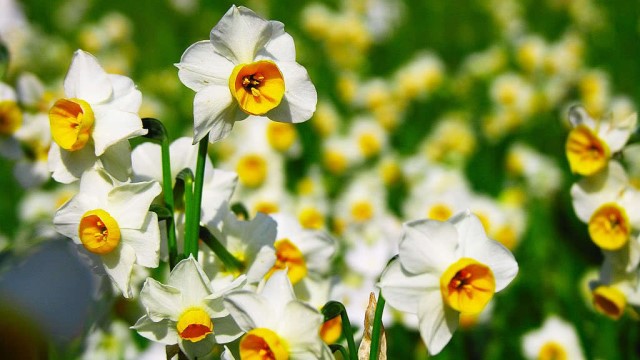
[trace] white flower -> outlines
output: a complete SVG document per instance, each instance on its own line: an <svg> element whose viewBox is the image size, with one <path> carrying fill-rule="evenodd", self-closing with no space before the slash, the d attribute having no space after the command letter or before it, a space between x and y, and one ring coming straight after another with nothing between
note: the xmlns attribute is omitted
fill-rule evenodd
<svg viewBox="0 0 640 360"><path fill-rule="evenodd" d="M178 343L182 351L191 359L200 357L210 353L216 343L221 344L228 343L239 337L242 333L225 308L222 301L222 295L241 284L243 278L231 284L229 288L218 291L212 289L209 280L193 257L192 256L179 262L171 272L166 285L148 277L139 296L146 310L146 315L139 319L133 327L139 334L148 339L169 345Z"/></svg>
<svg viewBox="0 0 640 360"><path fill-rule="evenodd" d="M131 274L134 263L147 267L154 268L158 266L159 258L160 233L156 214L148 210L152 201L160 192L160 186L155 182L129 183L118 183L101 170L86 172L81 179L79 193L61 207L56 213L53 220L56 231L70 238L89 252L99 256L106 272L125 297L132 297L130 284Z"/></svg>
<svg viewBox="0 0 640 360"><path fill-rule="evenodd" d="M576 332L572 325L556 316L550 316L544 322L541 328L529 332L524 335L522 342L523 353L527 359L564 359L581 360L585 358Z"/></svg>
<svg viewBox="0 0 640 360"><path fill-rule="evenodd" d="M285 32L283 23L262 19L248 8L232 6L212 30L210 36L210 40L203 40L192 45L186 50L178 64L180 80L188 87L196 92L194 100L194 144L210 133L210 142L224 138L232 128L235 122L254 116L265 116L274 121L296 123L308 120L315 110L317 95L315 88L309 78L306 70L295 61L295 49L292 37Z"/></svg>
<svg viewBox="0 0 640 360"><path fill-rule="evenodd" d="M569 119L573 127L567 138L566 147L566 153L571 169L575 173L586 176L593 175L603 169L613 154L621 150L627 142L632 133L636 130L637 122L637 113L620 118L612 116L604 119L593 119L583 107L575 106L569 110Z"/></svg>
<svg viewBox="0 0 640 360"><path fill-rule="evenodd" d="M39 186L49 179L49 173L47 164L48 160L48 154L51 143L51 137L48 125L48 119L46 114L40 113L35 114L25 114L23 125L15 132L15 138L18 139L22 146L22 156L16 163L14 170L14 175L23 188L31 188Z"/></svg>
<svg viewBox="0 0 640 360"><path fill-rule="evenodd" d="M610 161L607 167L595 176L585 178L572 186L571 193L574 209L579 219L588 224L589 233L593 242L604 250L615 251L629 247L631 256L629 265L629 269L635 267L640 259L640 245L637 240L638 229L640 229L640 192L632 187L622 166L617 161Z"/></svg>
<svg viewBox="0 0 640 360"><path fill-rule="evenodd" d="M49 154L49 168L54 179L59 182L68 183L78 180L84 172L98 164L119 180L126 181L131 170L130 149L127 139L146 134L147 130L143 129L141 120L137 113L141 103L141 93L136 88L132 80L125 76L106 73L93 56L81 50L77 50L64 81L65 98L57 100L49 111L51 130L53 141Z"/></svg>
<svg viewBox="0 0 640 360"><path fill-rule="evenodd" d="M390 263L381 276L379 286L389 305L399 310L418 315L421 336L431 355L438 354L450 340L458 325L460 313L478 313L486 306L495 293L506 287L517 274L518 266L512 254L502 245L488 238L478 218L466 210L445 222L430 220L420 220L404 223L405 233L399 244L399 257Z"/></svg>
<svg viewBox="0 0 640 360"><path fill-rule="evenodd" d="M323 322L323 316L316 310L310 306L296 299L287 276L284 271L277 271L269 279L258 294L247 290L240 290L230 293L225 297L224 304L245 334L240 341L239 350L241 359L312 359L331 359L330 352L327 354L326 348L319 335L319 329Z"/></svg>

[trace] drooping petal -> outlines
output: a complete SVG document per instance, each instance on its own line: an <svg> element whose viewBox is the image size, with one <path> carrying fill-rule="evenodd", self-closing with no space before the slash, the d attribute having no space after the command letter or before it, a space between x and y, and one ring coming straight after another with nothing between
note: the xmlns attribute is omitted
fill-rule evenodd
<svg viewBox="0 0 640 360"><path fill-rule="evenodd" d="M254 61L257 51L261 48L270 40L272 33L272 29L268 21L260 17L251 10L242 6L238 7L233 5L211 31L210 40L216 52L224 56L236 65L244 63L249 63Z"/></svg>
<svg viewBox="0 0 640 360"><path fill-rule="evenodd" d="M136 87L133 81L128 77L115 74L108 74L109 80L111 81L113 88L113 95L111 99L108 103L109 106L117 110L137 114L140 108L142 101L142 94Z"/></svg>
<svg viewBox="0 0 640 360"><path fill-rule="evenodd" d="M113 91L111 82L108 75L100 65L94 56L81 50L77 50L74 54L70 67L64 81L65 95L70 98L78 98L86 101L91 104L101 103L109 99Z"/></svg>
<svg viewBox="0 0 640 360"><path fill-rule="evenodd" d="M269 111L265 116L274 121L290 123L299 123L310 119L315 111L317 103L317 92L305 68L294 62L278 62L276 63L284 78L285 86L285 93L279 105L275 108Z"/></svg>
<svg viewBox="0 0 640 360"><path fill-rule="evenodd" d="M94 166L98 158L94 155L94 150L92 146L86 146L79 150L72 152L60 149L58 145L52 142L48 156L48 166L49 170L52 174L53 179L60 183L69 184L79 180L84 172Z"/></svg>
<svg viewBox="0 0 640 360"><path fill-rule="evenodd" d="M234 65L231 61L217 53L209 40L204 40L195 43L185 50L180 61L176 66L179 70L178 75L182 83L189 88L197 92L210 85L216 85L227 86L229 77L231 75Z"/></svg>
<svg viewBox="0 0 640 360"><path fill-rule="evenodd" d="M432 274L425 273L417 275L406 272L402 267L399 260L397 259L392 261L382 273L378 284L386 301L393 307L401 311L416 314L418 313L420 299L429 291L440 293L438 285L438 277Z"/></svg>
<svg viewBox="0 0 640 360"><path fill-rule="evenodd" d="M113 145L118 142L138 136L145 135L148 131L142 127L142 122L140 118L137 114L121 111L105 106L97 106L93 108L96 118L92 135L94 141L96 157L104 153L105 149Z"/></svg>
<svg viewBox="0 0 640 360"><path fill-rule="evenodd" d="M434 355L438 354L450 340L458 325L459 319L459 313L444 306L440 292L429 292L421 300L419 306L419 328L421 336L428 349L429 354Z"/></svg>
<svg viewBox="0 0 640 360"><path fill-rule="evenodd" d="M143 315L131 328L137 331L142 336L150 340L162 343L168 345L172 345L177 343L179 339L175 326L169 319L162 319L156 322L152 321L147 315Z"/></svg>
<svg viewBox="0 0 640 360"><path fill-rule="evenodd" d="M193 144L197 143L209 133L209 141L214 142L226 137L233 127L236 115L237 107L227 86L211 85L200 90L194 97L194 137Z"/></svg>
<svg viewBox="0 0 640 360"><path fill-rule="evenodd" d="M150 206L155 197L159 195L161 191L160 185L154 181L149 182L129 183L118 186L109 191L110 212L118 221L120 228L141 229L149 211Z"/></svg>
<svg viewBox="0 0 640 360"><path fill-rule="evenodd" d="M165 285L152 278L147 278L140 293L140 299L147 312L147 316L153 321L159 321L163 319L169 319L174 321L178 321L179 314L182 310L182 296L180 290L172 286Z"/></svg>
<svg viewBox="0 0 640 360"><path fill-rule="evenodd" d="M132 297L132 293L130 283L132 269L136 259L136 256L133 248L127 245L121 243L121 245L113 251L107 254L101 256L105 270L116 286L122 293L124 297L128 298Z"/></svg>
<svg viewBox="0 0 640 360"><path fill-rule="evenodd" d="M123 140L116 143L105 149L104 153L100 156L99 161L106 172L116 179L123 182L127 181L132 171L131 154L131 148L128 140ZM160 165L155 167L160 168Z"/></svg>
<svg viewBox="0 0 640 360"><path fill-rule="evenodd" d="M405 232L399 244L399 254L403 268L412 273L419 274L427 272L434 273L442 273L454 260L455 249L458 244L458 234L454 226L447 222L426 219L413 221L403 224L403 227Z"/></svg>
<svg viewBox="0 0 640 360"><path fill-rule="evenodd" d="M210 281L199 265L192 256L179 262L172 271L168 280L168 285L181 288L184 303L187 307L191 303L198 303L203 299L212 294L212 290L210 286Z"/></svg>
<svg viewBox="0 0 640 360"><path fill-rule="evenodd" d="M229 312L242 330L248 331L254 328L265 327L269 328L277 323L277 319L274 318L270 304L266 299L250 291L244 290L239 290L229 294L224 298L224 303Z"/></svg>
<svg viewBox="0 0 640 360"><path fill-rule="evenodd" d="M148 212L144 222L139 230L122 228L120 230L123 241L134 249L136 256L136 262L140 265L145 267L154 268L158 267L159 261L160 233L157 216L154 212Z"/></svg>

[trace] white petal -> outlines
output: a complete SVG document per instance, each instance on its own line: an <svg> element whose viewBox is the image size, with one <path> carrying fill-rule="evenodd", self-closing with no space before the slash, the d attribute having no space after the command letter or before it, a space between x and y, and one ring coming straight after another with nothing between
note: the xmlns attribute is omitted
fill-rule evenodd
<svg viewBox="0 0 640 360"><path fill-rule="evenodd" d="M292 286L287 275L287 272L283 270L279 270L274 272L270 278L266 282L260 294L260 295L268 300L274 308L282 307L289 302L296 299Z"/></svg>
<svg viewBox="0 0 640 360"><path fill-rule="evenodd" d="M123 241L134 249L136 256L136 263L142 266L150 268L156 268L159 262L160 232L156 213L149 212L140 230L126 229L121 229L122 241Z"/></svg>
<svg viewBox="0 0 640 360"><path fill-rule="evenodd" d="M266 114L268 118L274 121L290 123L299 123L310 119L315 111L317 103L317 93L315 87L311 81L305 68L294 62L277 62L277 65L283 75L285 83L285 94L280 104L275 108Z"/></svg>
<svg viewBox="0 0 640 360"><path fill-rule="evenodd" d="M160 185L153 180L152 182L130 183L125 184L115 187L109 192L110 212L112 216L118 221L118 225L122 228L135 229L141 229L149 211L150 206L155 197L159 195L161 191Z"/></svg>
<svg viewBox="0 0 640 360"><path fill-rule="evenodd" d="M158 144L150 142L145 142L135 147L131 152L131 165L133 172L133 176L132 180L137 182L154 180L162 183L163 178L162 175L161 156L161 146ZM173 158L171 158L171 163L173 164Z"/></svg>
<svg viewBox="0 0 640 360"><path fill-rule="evenodd" d="M278 334L288 341L292 348L291 351L295 352L296 349L311 351L319 356L321 349L321 340L318 335L318 330L323 322L323 317L319 312L310 306L298 301L287 302L283 316L280 320L280 327L278 330Z"/></svg>
<svg viewBox="0 0 640 360"><path fill-rule="evenodd" d="M79 194L96 199L94 206L105 207L108 202L108 195L115 185L114 179L106 172L102 169L96 168L85 172L80 181Z"/></svg>
<svg viewBox="0 0 640 360"><path fill-rule="evenodd" d="M267 20L261 18L251 10L244 7L237 7L233 5L211 31L210 39L216 51L227 58L235 64L240 64L253 62L258 51L270 40L272 29Z"/></svg>
<svg viewBox="0 0 640 360"><path fill-rule="evenodd" d="M628 179L626 173L620 164L615 161L610 161L608 165L604 170L593 176L583 178L579 182L572 185L570 192L572 197L574 210L579 219L586 223L588 223L592 215L598 207L607 202L615 201L615 200L628 183Z"/></svg>
<svg viewBox="0 0 640 360"><path fill-rule="evenodd" d="M167 345L172 345L177 343L179 339L175 325L175 323L167 319L163 319L157 322L150 320L148 316L144 314L131 328L137 331L142 336L150 340L158 342Z"/></svg>
<svg viewBox="0 0 640 360"><path fill-rule="evenodd" d="M590 128L594 129L595 122L587 112L582 106L572 106L569 110L569 120L573 127L583 124Z"/></svg>
<svg viewBox="0 0 640 360"><path fill-rule="evenodd" d="M182 340L178 343L181 350L186 355L188 359L193 360L201 359L206 358L211 358L209 355L213 350L215 343L215 338L213 334L209 333L205 338L201 340L196 342L192 342L187 340Z"/></svg>
<svg viewBox="0 0 640 360"><path fill-rule="evenodd" d="M48 167L52 174L53 179L61 183L68 184L77 181L85 171L93 167L98 159L95 155L94 152L93 146L87 145L82 149L72 152L62 149L56 144L52 142L48 155Z"/></svg>
<svg viewBox="0 0 640 360"><path fill-rule="evenodd" d="M180 290L174 287L163 284L152 278L147 278L140 293L140 298L141 302L145 308L150 319L154 321L159 321L163 319L170 319L176 321L182 310L182 296Z"/></svg>
<svg viewBox="0 0 640 360"><path fill-rule="evenodd" d="M242 331L231 315L223 317L213 319L214 327L214 336L217 343L224 344L231 342L238 338L245 333Z"/></svg>
<svg viewBox="0 0 640 360"><path fill-rule="evenodd" d="M176 66L179 69L178 76L183 84L189 88L197 92L212 84L217 85L228 86L229 78L234 68L234 64L224 57L214 51L214 48L209 40L204 40L195 43L185 50L180 61Z"/></svg>
<svg viewBox="0 0 640 360"><path fill-rule="evenodd" d="M392 261L382 273L378 285L381 289L383 295L389 305L401 311L416 314L418 313L420 299L428 292L433 292L440 293L438 278L431 274L424 274L416 275L409 273L402 269L401 263L397 259Z"/></svg>
<svg viewBox="0 0 640 360"><path fill-rule="evenodd" d="M269 25L271 28L271 38L264 48L260 48L256 56L256 60L263 58L266 59L281 61L290 61L295 62L296 58L296 54L294 40L289 34L284 31L284 24L278 21L269 21Z"/></svg>
<svg viewBox="0 0 640 360"><path fill-rule="evenodd" d="M209 141L214 142L226 137L231 130L235 119L235 112L238 110L229 90L228 86L211 85L198 91L194 98L194 139L193 144L197 143L209 133Z"/></svg>
<svg viewBox="0 0 640 360"><path fill-rule="evenodd" d="M74 54L69 70L64 80L65 95L70 98L78 98L86 101L91 104L99 103L107 100L112 94L112 85L108 77L108 75L100 65L94 56L81 50L77 50Z"/></svg>
<svg viewBox="0 0 640 360"><path fill-rule="evenodd" d="M123 182L128 180L132 171L131 156L131 148L128 140L122 140L105 149L104 153L100 157L100 162L105 171L118 180Z"/></svg>
<svg viewBox="0 0 640 360"><path fill-rule="evenodd" d="M208 223L220 215L218 214L229 201L237 185L238 177L237 173L230 171L215 169L211 168L210 172L205 169L205 182L203 185L203 189L201 213L201 221L204 223ZM206 179L208 174L210 178L208 182Z"/></svg>
<svg viewBox="0 0 640 360"><path fill-rule="evenodd" d="M212 294L212 290L210 286L210 281L194 258L191 255L190 257L179 262L171 272L168 282L168 285L173 286L180 289L183 295L183 298L186 303L200 303L203 299Z"/></svg>
<svg viewBox="0 0 640 360"><path fill-rule="evenodd" d="M110 74L108 75L113 87L113 94L112 99L108 102L108 106L114 109L126 112L137 114L140 108L142 101L142 94L136 87L133 81L128 77L120 75Z"/></svg>
<svg viewBox="0 0 640 360"><path fill-rule="evenodd" d="M262 246L259 250L256 255L254 260L251 265L247 270L246 277L247 275L247 282L250 284L255 283L260 281L273 266L276 260L275 249L272 247L266 246Z"/></svg>
<svg viewBox="0 0 640 360"><path fill-rule="evenodd" d="M269 302L264 298L253 292L246 290L239 290L231 293L226 296L224 300L224 305L242 330L247 331L252 329L261 327L272 328L277 324L278 320L274 314Z"/></svg>
<svg viewBox="0 0 640 360"><path fill-rule="evenodd" d="M122 244L110 253L101 256L103 261L105 270L113 282L126 298L132 298L132 293L130 283L131 273L136 257L135 253L132 247L121 243Z"/></svg>
<svg viewBox="0 0 640 360"><path fill-rule="evenodd" d="M95 120L92 136L95 146L95 152L96 156L102 155L106 148L118 142L138 136L147 134L147 130L143 128L141 119L137 114L121 111L104 106L98 106L94 108Z"/></svg>
<svg viewBox="0 0 640 360"><path fill-rule="evenodd" d="M430 355L435 355L439 353L450 340L458 325L459 319L459 313L444 306L440 292L433 292L428 294L421 301L419 305L419 328L421 336L427 347Z"/></svg>
<svg viewBox="0 0 640 360"><path fill-rule="evenodd" d="M412 273L417 274L428 272L433 273L442 273L454 260L454 253L458 244L458 234L453 225L448 222L443 222L426 219L413 221L403 224L404 232L403 238L400 240L399 251L400 260L404 269Z"/></svg>

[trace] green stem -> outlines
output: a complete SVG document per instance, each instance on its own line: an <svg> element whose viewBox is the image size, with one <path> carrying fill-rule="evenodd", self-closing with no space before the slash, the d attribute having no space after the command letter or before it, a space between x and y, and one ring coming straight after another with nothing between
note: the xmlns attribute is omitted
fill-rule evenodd
<svg viewBox="0 0 640 360"><path fill-rule="evenodd" d="M170 163L169 141L166 136L161 143L162 167L163 177L163 193L165 205L172 215L170 218L166 219L167 235L169 262L170 268L171 270L176 265L178 252L177 247L177 243L175 229L175 224L173 216L174 208L174 202L172 184L172 179Z"/></svg>
<svg viewBox="0 0 640 360"><path fill-rule="evenodd" d="M208 144L209 135L207 134L199 143L195 175L195 184L193 190L193 200L191 204L186 206L190 209L190 217L186 218L187 223L186 226L190 229L189 231L190 237L188 241L190 245L189 249L185 249L185 256L189 253L197 260L198 254L199 230L202 198L202 194L204 179L204 174L205 164L207 157Z"/></svg>
<svg viewBox="0 0 640 360"><path fill-rule="evenodd" d="M193 187L194 179L193 174L190 169L186 168L179 174L184 182L185 221L186 222L184 230L184 244L183 248L184 258L187 258L190 253L191 255L192 243L194 237L192 233L194 230L194 228L190 226L190 221L193 217Z"/></svg>
<svg viewBox="0 0 640 360"><path fill-rule="evenodd" d="M243 264L230 253L228 251L219 241L215 236L209 232L209 230L201 226L199 233L199 237L216 255L223 263L225 267L228 271L243 271Z"/></svg>
<svg viewBox="0 0 640 360"><path fill-rule="evenodd" d="M339 351L344 359L349 359L348 353L344 347L338 344L333 344L329 346L332 353L334 353L337 351Z"/></svg>
<svg viewBox="0 0 640 360"><path fill-rule="evenodd" d="M385 300L380 291L378 296L371 338L370 356L369 357L370 360L379 360L380 343L382 324L382 317L384 309L385 304Z"/></svg>
<svg viewBox="0 0 640 360"><path fill-rule="evenodd" d="M357 350L353 336L353 332L351 326L347 312L343 304L339 302L335 301L329 301L323 306L322 311L325 318L323 319L326 321L333 318L338 315L342 316L341 317L342 323L342 330L347 342L349 353L349 360L357 360Z"/></svg>

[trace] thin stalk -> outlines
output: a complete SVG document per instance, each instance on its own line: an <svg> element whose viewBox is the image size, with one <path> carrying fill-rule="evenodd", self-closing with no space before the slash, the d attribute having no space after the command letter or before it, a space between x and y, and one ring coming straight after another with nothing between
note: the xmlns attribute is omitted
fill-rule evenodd
<svg viewBox="0 0 640 360"><path fill-rule="evenodd" d="M349 359L348 353L344 347L338 344L333 344L329 346L332 353L334 353L337 351L339 351L344 359Z"/></svg>
<svg viewBox="0 0 640 360"><path fill-rule="evenodd" d="M385 300L380 291L378 296L371 337L371 343L369 360L379 360L379 348L381 335L382 323L382 317L384 309L385 304Z"/></svg>
<svg viewBox="0 0 640 360"><path fill-rule="evenodd" d="M169 141L167 137L165 136L161 143L162 168L163 184L163 193L165 205L172 215L171 217L165 220L167 229L167 237L170 269L173 269L177 262L178 251L177 248L177 243L175 229L175 224L173 216L174 210L174 203L170 162Z"/></svg>
<svg viewBox="0 0 640 360"><path fill-rule="evenodd" d="M193 201L194 203L193 186L194 180L193 175L190 170L186 174L190 175L184 177L184 190L185 212L185 216L186 222L184 232L184 244L183 248L184 258L188 258L188 254L192 254L193 243L192 245L193 240L197 241L197 237L193 233L195 229L191 226L189 221L193 218Z"/></svg>
<svg viewBox="0 0 640 360"><path fill-rule="evenodd" d="M333 318L338 315L342 316L341 317L342 323L342 331L347 341L349 355L348 359L353 360L357 360L357 349L355 343L351 326L347 312L343 304L337 301L328 301L323 307L321 311L326 321Z"/></svg>
<svg viewBox="0 0 640 360"><path fill-rule="evenodd" d="M187 220L187 226L190 230L189 233L191 237L189 240L190 247L185 250L185 255L189 253L197 260L198 256L199 231L202 197L202 192L204 180L204 174L205 164L207 157L208 144L209 135L207 134L199 143L195 175L195 182L193 190L193 200L191 206L187 205L190 209L191 216Z"/></svg>
<svg viewBox="0 0 640 360"><path fill-rule="evenodd" d="M204 227L200 226L199 237L216 255L223 263L226 269L232 272L237 271L242 271L244 265L230 253L228 251L219 241L219 240Z"/></svg>

